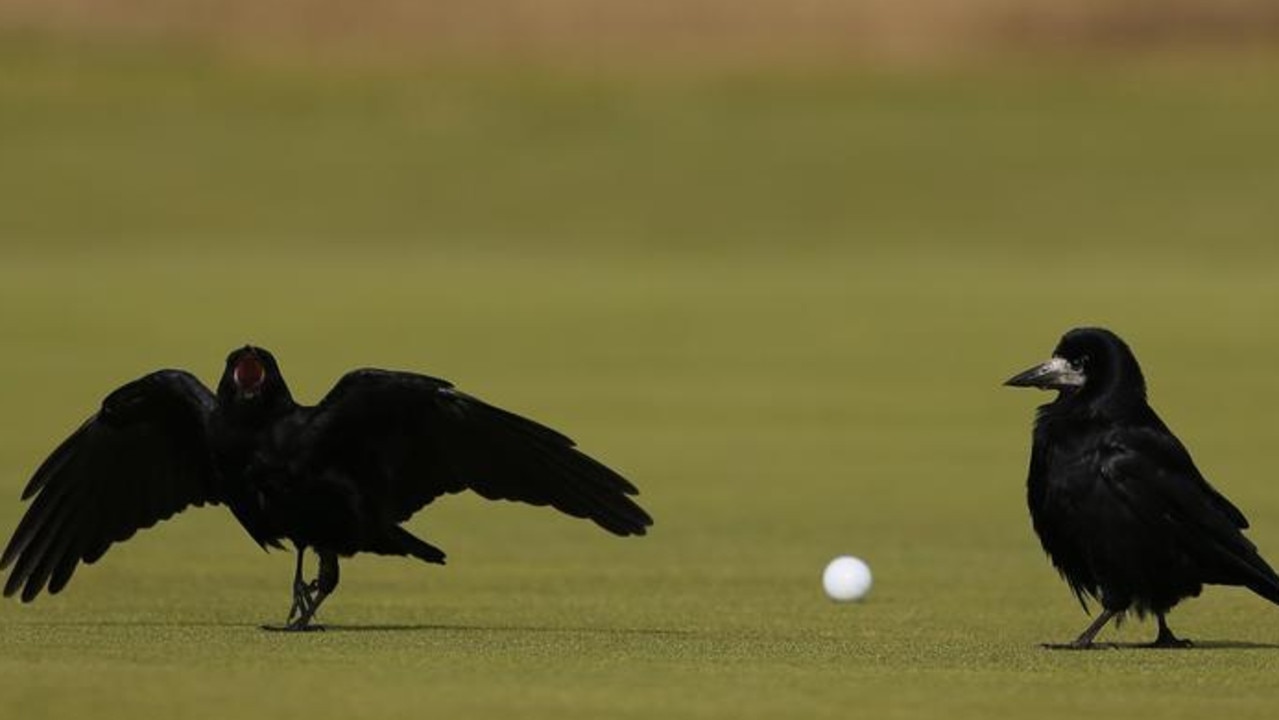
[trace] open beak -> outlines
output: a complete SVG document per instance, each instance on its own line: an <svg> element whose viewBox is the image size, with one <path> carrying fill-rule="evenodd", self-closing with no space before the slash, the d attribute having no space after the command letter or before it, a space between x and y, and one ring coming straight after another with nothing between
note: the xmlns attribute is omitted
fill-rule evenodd
<svg viewBox="0 0 1279 720"><path fill-rule="evenodd" d="M1054 357L1047 361L1020 373L1005 381L1004 385L1015 387L1035 387L1043 389L1068 390L1079 388L1086 382L1086 376L1068 361L1059 357Z"/></svg>
<svg viewBox="0 0 1279 720"><path fill-rule="evenodd" d="M242 397L249 399L255 398L259 393L265 381L265 368L262 363L254 353L250 352L241 357L233 369L232 377L237 390Z"/></svg>

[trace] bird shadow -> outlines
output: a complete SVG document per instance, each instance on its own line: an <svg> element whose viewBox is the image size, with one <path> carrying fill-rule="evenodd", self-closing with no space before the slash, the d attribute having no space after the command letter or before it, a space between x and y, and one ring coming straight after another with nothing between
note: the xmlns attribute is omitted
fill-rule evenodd
<svg viewBox="0 0 1279 720"><path fill-rule="evenodd" d="M435 623L411 624L325 624L315 628L325 633L434 633L460 632L469 633L512 633L583 634L651 636L658 637L662 636L671 637L695 635L695 631L666 628L622 628L520 625L478 625ZM263 627L268 630L279 631L279 628Z"/></svg>
<svg viewBox="0 0 1279 720"><path fill-rule="evenodd" d="M28 621L20 624L35 627L57 628L164 628L185 629L200 628L238 630L253 630L275 634L298 635L340 633L520 633L625 635L662 637L696 636L696 631L673 628L626 628L518 625L495 625L428 623L317 624L310 626L307 632L288 631L284 626L238 621L190 621L133 619L120 620Z"/></svg>
<svg viewBox="0 0 1279 720"><path fill-rule="evenodd" d="M1279 644L1228 640L1205 640L1195 641L1184 647L1165 647L1153 646L1148 643L1128 643L1120 642L1098 643L1082 648L1064 644L1043 644L1039 647L1052 651L1081 652L1115 650L1141 650L1157 652L1184 652L1222 650L1279 650Z"/></svg>
<svg viewBox="0 0 1279 720"><path fill-rule="evenodd" d="M34 628L97 628L101 629L118 628L150 628L195 629L199 628L212 629L253 629L262 627L258 624L239 621L192 621L140 620L77 620L55 621L26 621L14 624Z"/></svg>

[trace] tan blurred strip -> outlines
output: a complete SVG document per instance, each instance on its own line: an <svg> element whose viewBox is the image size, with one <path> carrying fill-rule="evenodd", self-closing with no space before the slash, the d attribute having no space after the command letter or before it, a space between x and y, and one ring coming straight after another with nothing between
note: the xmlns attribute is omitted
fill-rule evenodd
<svg viewBox="0 0 1279 720"><path fill-rule="evenodd" d="M1143 0L1118 3L1108 0L900 0L612 0L483 0L479 1L345 0L0 0L0 26L51 33L102 34L194 41L232 49L302 51L311 53L512 58L624 58L645 60L755 56L931 57L1024 47L1147 47L1152 45L1266 43L1279 39L1279 3L1274 0Z"/></svg>

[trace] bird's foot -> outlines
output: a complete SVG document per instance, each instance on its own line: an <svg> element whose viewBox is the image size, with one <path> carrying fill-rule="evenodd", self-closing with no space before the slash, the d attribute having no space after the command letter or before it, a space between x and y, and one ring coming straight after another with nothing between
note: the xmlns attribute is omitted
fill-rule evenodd
<svg viewBox="0 0 1279 720"><path fill-rule="evenodd" d="M1176 637L1168 626L1164 614L1158 614L1158 632L1157 637L1153 642L1146 646L1150 648L1173 649L1181 649L1193 647L1193 642Z"/></svg>
<svg viewBox="0 0 1279 720"><path fill-rule="evenodd" d="M309 611L298 618L298 619L285 626L288 631L299 632L321 631L325 630L324 625L314 624L310 623L314 613Z"/></svg>
<svg viewBox="0 0 1279 720"><path fill-rule="evenodd" d="M1192 648L1195 644L1190 640L1176 637L1170 633L1161 633L1157 639L1144 647L1148 648L1161 649L1183 649Z"/></svg>
<svg viewBox="0 0 1279 720"><path fill-rule="evenodd" d="M324 630L324 626L311 623L319 604L317 600L307 594L303 593L295 596L294 602L288 617L283 625L267 625L261 626L266 630L291 632Z"/></svg>
<svg viewBox="0 0 1279 720"><path fill-rule="evenodd" d="M327 594L317 588L317 583L313 582L306 585L295 586L294 602L285 624L277 629L288 631L300 631L323 630L324 626L311 624Z"/></svg>
<svg viewBox="0 0 1279 720"><path fill-rule="evenodd" d="M306 584L299 581L294 583L292 604L286 620L286 626L313 615L317 607L316 599L316 589L312 586L316 583Z"/></svg>

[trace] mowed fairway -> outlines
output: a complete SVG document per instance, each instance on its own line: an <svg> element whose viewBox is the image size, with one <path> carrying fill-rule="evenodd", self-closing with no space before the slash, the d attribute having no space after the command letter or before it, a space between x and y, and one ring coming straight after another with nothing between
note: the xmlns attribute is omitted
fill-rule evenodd
<svg viewBox="0 0 1279 720"><path fill-rule="evenodd" d="M227 350L249 341L274 350L298 400L316 402L345 370L368 365L423 371L563 430L636 482L657 522L650 537L622 540L547 510L451 496L422 512L409 527L450 554L448 567L366 556L344 563L341 588L320 614L329 631L293 636L258 630L287 612L291 556L261 553L223 508L199 509L140 534L76 576L63 596L0 604L0 718L815 717L1272 717L1279 694L1279 609L1243 590L1212 588L1171 615L1172 628L1201 644L1189 651L1046 652L1038 643L1071 639L1088 621L1037 547L1022 498L1033 408L1049 396L999 387L1004 378L1044 358L1066 328L1103 323L1125 335L1144 364L1154 404L1217 486L1247 512L1264 555L1279 563L1279 204L1279 106L1270 77L1248 66L1111 72L1083 69L874 77L840 72L679 78L672 75L462 72L397 73L250 67L165 53L60 52L21 44L0 58L0 529L6 539L25 508L17 498L35 465L116 386L158 366L186 367L213 384ZM821 567L841 552L866 557L877 582L866 602L838 607L820 594ZM1102 639L1148 641L1154 627L1134 622Z"/></svg>

